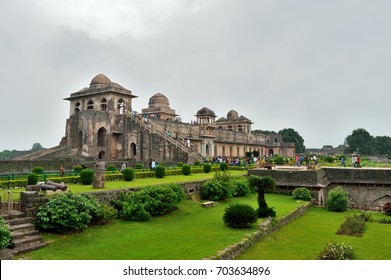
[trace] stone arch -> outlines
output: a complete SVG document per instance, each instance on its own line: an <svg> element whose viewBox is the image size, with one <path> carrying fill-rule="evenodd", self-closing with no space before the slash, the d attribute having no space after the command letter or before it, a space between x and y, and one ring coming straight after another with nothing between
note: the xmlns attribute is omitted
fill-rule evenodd
<svg viewBox="0 0 391 280"><path fill-rule="evenodd" d="M106 98L102 98L100 104L100 110L103 111L107 111L107 100Z"/></svg>
<svg viewBox="0 0 391 280"><path fill-rule="evenodd" d="M206 143L205 150L206 155L208 155L209 157L210 153L210 146L211 145L207 144Z"/></svg>
<svg viewBox="0 0 391 280"><path fill-rule="evenodd" d="M391 196L387 194L376 199L370 203L369 207L370 209L377 208L380 210L381 210L386 203L390 203L391 201Z"/></svg>
<svg viewBox="0 0 391 280"><path fill-rule="evenodd" d="M107 146L107 130L103 127L101 127L98 131L97 146L99 147L103 147Z"/></svg>
<svg viewBox="0 0 391 280"><path fill-rule="evenodd" d="M225 156L225 146L222 146L222 156Z"/></svg>
<svg viewBox="0 0 391 280"><path fill-rule="evenodd" d="M89 100L87 103L87 110L93 110L94 108L94 104L92 100Z"/></svg>
<svg viewBox="0 0 391 280"><path fill-rule="evenodd" d="M275 155L274 154L274 153L273 149L269 149L269 156Z"/></svg>
<svg viewBox="0 0 391 280"><path fill-rule="evenodd" d="M80 102L76 102L75 105L75 109L74 107L75 111L76 112L81 112L81 103Z"/></svg>
<svg viewBox="0 0 391 280"><path fill-rule="evenodd" d="M98 159L104 159L105 157L105 152L104 151L100 151L98 155Z"/></svg>
<svg viewBox="0 0 391 280"><path fill-rule="evenodd" d="M123 99L122 98L118 100L117 107L119 114L122 114L120 115L124 114L125 108L125 104Z"/></svg>
<svg viewBox="0 0 391 280"><path fill-rule="evenodd" d="M233 130L233 128L230 124L227 129L231 131Z"/></svg>
<svg viewBox="0 0 391 280"><path fill-rule="evenodd" d="M242 125L238 125L238 131L241 132L243 131L243 129Z"/></svg>
<svg viewBox="0 0 391 280"><path fill-rule="evenodd" d="M131 150L131 154L132 156L136 156L137 152L137 148L135 143L133 141L130 146Z"/></svg>

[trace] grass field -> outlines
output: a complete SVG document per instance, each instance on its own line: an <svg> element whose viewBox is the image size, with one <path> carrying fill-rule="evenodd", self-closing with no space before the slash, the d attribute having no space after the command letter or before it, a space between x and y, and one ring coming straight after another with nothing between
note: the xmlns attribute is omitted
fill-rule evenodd
<svg viewBox="0 0 391 280"><path fill-rule="evenodd" d="M177 210L165 216L155 217L150 222L133 222L117 220L110 224L103 226L96 226L90 227L82 232L66 235L45 234L44 239L50 245L32 252L22 257L29 259L54 260L73 260L77 259L88 260L187 260L194 260L206 258L234 243L238 242L247 235L255 231L256 227L249 229L231 229L224 225L222 218L225 209L230 203L237 202L251 204L255 209L257 205L256 193L249 197L232 199L226 202L221 202L213 208L202 208L199 201L185 200L180 203ZM268 194L266 198L269 205L275 208L279 217L292 211L303 202L294 201L290 196Z"/></svg>
<svg viewBox="0 0 391 280"><path fill-rule="evenodd" d="M334 241L338 243L344 242L347 245L351 245L355 252L357 260L391 260L391 225L368 222L363 237L352 237L335 234L349 212L343 213L330 212L323 208L315 208L310 210L302 217L285 226L280 231L275 232L256 244L251 248L242 254L238 259L243 260L251 259L252 260L312 260L317 258L319 253L329 241Z"/></svg>

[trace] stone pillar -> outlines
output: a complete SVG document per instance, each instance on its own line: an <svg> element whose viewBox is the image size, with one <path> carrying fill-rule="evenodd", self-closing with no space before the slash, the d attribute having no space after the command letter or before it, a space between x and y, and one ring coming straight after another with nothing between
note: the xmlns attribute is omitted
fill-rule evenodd
<svg viewBox="0 0 391 280"><path fill-rule="evenodd" d="M105 186L105 162L101 161L103 162L96 162L94 165L94 171L93 184L93 188L97 189L104 188Z"/></svg>

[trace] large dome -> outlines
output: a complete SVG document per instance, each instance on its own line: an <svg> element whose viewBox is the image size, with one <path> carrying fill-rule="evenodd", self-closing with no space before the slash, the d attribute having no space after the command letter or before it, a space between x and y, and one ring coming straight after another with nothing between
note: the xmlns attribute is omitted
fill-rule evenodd
<svg viewBox="0 0 391 280"><path fill-rule="evenodd" d="M152 108L165 107L169 107L169 102L168 98L164 95L160 93L158 93L154 95L149 99L149 107Z"/></svg>
<svg viewBox="0 0 391 280"><path fill-rule="evenodd" d="M103 74L99 74L93 78L90 84L90 85L105 84L111 84L111 80Z"/></svg>
<svg viewBox="0 0 391 280"><path fill-rule="evenodd" d="M232 110L228 112L227 115L227 119L230 120L234 120L238 119L239 116L237 111L233 110Z"/></svg>

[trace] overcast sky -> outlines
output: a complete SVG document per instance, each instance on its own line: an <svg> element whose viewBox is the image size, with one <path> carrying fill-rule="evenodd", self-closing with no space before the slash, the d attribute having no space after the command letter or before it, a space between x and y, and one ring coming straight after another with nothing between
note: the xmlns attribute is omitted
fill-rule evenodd
<svg viewBox="0 0 391 280"><path fill-rule="evenodd" d="M331 0L280 0L90 0L0 0L0 80L1 84L0 135L0 151L7 149L28 150L37 142L48 148L58 145L65 132L65 124L69 114L69 102L62 99L84 87L88 87L93 77L101 73L139 96L133 103L134 109L140 111L148 106L149 97L160 91L169 99L171 108L187 122L194 120L196 112L203 107L211 108L220 119L232 109L252 120L254 129L278 131L285 128L293 128L304 138L307 149L328 145L339 146L354 129L364 128L373 136L391 136L390 114L391 20L391 1Z"/></svg>

